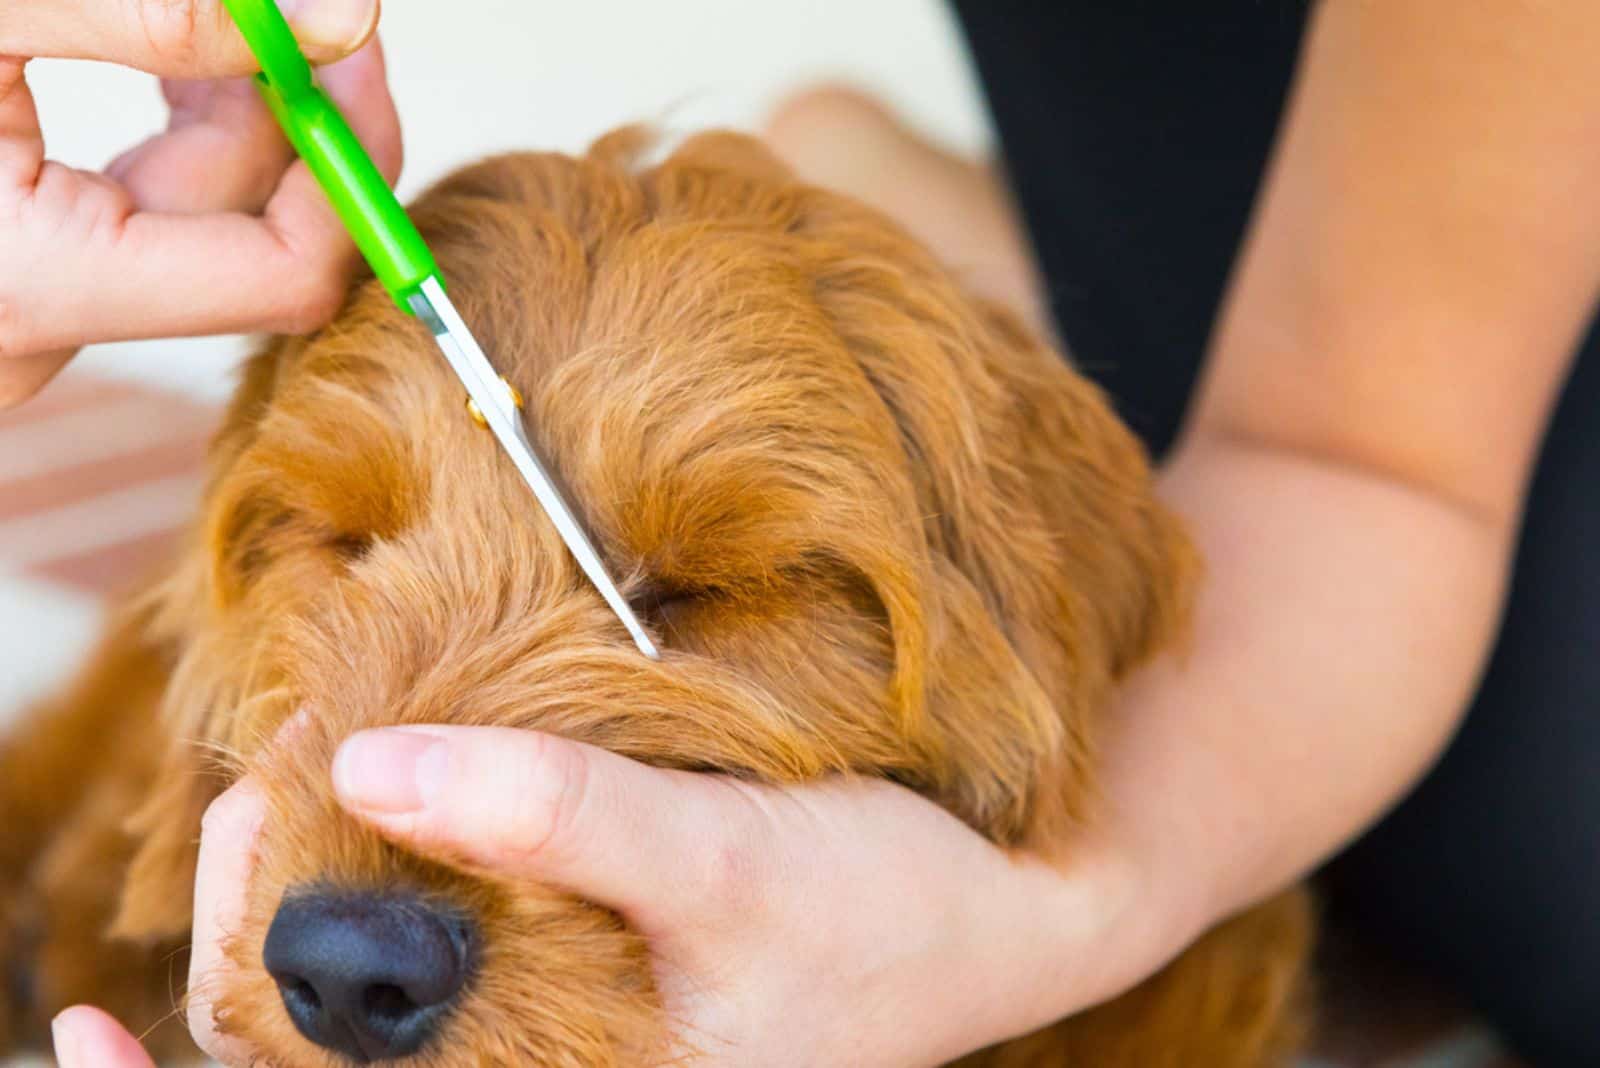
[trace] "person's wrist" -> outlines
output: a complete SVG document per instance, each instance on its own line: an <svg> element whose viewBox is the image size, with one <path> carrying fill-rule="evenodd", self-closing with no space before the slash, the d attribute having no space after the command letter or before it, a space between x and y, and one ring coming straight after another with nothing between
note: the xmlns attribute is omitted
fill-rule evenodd
<svg viewBox="0 0 1600 1068"><path fill-rule="evenodd" d="M1052 913L1073 939L1072 951L1080 955L1070 985L1058 992L1051 1019L1078 1012L1115 997L1145 979L1169 957L1173 944L1181 939L1188 926L1164 884L1164 868L1160 857L1141 847L1139 840L1120 833L1112 824L1084 829L1082 841L1069 853L1057 882ZM1069 915L1075 915L1082 930L1073 937Z"/></svg>
<svg viewBox="0 0 1600 1068"><path fill-rule="evenodd" d="M1047 1000L1035 1004L1027 1031L1086 1010L1122 995L1163 968L1224 916L1220 850L1198 848L1204 837L1188 824L1189 806L1161 804L1165 792L1146 790L1132 801L1117 797L1116 782L1110 780L1099 813L1049 859L1032 860L1047 876L1036 895L1048 936L1040 940L1055 961L1040 961L1034 990Z"/></svg>
<svg viewBox="0 0 1600 1068"><path fill-rule="evenodd" d="M934 1022L951 1026L939 1049L946 1061L1032 1032L1121 994L1159 966L1155 947L1163 943L1144 913L1152 896L1145 864L1135 855L1086 828L1082 837L1051 858L1024 849L1014 853L1001 886L987 880L965 880L968 923L959 924L970 944L957 954L972 966L963 982L942 985L943 990L961 1001L938 1011Z"/></svg>

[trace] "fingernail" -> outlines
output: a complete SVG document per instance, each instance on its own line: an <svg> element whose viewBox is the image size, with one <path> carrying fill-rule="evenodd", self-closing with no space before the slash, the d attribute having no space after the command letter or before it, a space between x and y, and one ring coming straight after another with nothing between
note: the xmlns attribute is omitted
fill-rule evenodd
<svg viewBox="0 0 1600 1068"><path fill-rule="evenodd" d="M343 800L355 808L375 813L400 814L419 811L438 797L446 781L449 755L447 742L436 736L400 729L382 729L361 732L346 739L336 754L332 771L335 788Z"/></svg>
<svg viewBox="0 0 1600 1068"><path fill-rule="evenodd" d="M369 36L379 13L379 0L286 0L279 6L302 45L311 49L326 49L333 56L315 56L311 58L331 58L349 51Z"/></svg>
<svg viewBox="0 0 1600 1068"><path fill-rule="evenodd" d="M51 1024L53 1050L58 1061L65 1068L71 1068L82 1063L81 1053L75 1032L63 1025L62 1013L53 1018Z"/></svg>

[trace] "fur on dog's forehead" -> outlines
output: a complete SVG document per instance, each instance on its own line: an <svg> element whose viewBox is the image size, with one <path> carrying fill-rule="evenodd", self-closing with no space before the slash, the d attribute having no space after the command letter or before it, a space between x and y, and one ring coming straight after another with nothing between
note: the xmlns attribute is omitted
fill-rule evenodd
<svg viewBox="0 0 1600 1068"><path fill-rule="evenodd" d="M423 198L415 211L465 317L494 364L526 398L526 424L620 576L637 575L663 589L757 583L823 549L841 527L882 526L917 514L912 471L890 411L826 301L842 270L887 270L867 259L848 264L836 235L816 222L826 203L804 186L777 178L770 160L748 145L743 167L726 166L727 146L711 143L703 160L692 149L652 172L634 173L599 152L590 158L526 157L512 168L499 161L460 174ZM416 524L492 514L506 537L539 537L547 522L490 435L467 417L463 395L424 329L372 283L359 287L337 322L316 338L281 351L272 374L272 402L234 471L238 494L272 497L326 540L345 547L394 536ZM879 344L926 343L925 328L887 318Z"/></svg>

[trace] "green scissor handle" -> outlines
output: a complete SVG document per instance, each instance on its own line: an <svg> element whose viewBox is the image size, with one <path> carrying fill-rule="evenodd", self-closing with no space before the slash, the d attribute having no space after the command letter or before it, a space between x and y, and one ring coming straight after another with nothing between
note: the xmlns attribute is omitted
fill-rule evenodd
<svg viewBox="0 0 1600 1068"><path fill-rule="evenodd" d="M299 156L304 160L376 275L400 307L410 313L408 299L427 277L438 275L437 263L392 190L330 98L317 86L311 68L274 0L223 0L227 8L262 68L256 79L262 95Z"/></svg>

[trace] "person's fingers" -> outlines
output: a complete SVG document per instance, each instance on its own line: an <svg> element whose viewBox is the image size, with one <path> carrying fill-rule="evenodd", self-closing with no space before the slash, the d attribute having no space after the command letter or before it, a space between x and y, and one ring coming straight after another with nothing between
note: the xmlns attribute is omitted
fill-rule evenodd
<svg viewBox="0 0 1600 1068"><path fill-rule="evenodd" d="M221 211L258 212L267 203L293 158L293 151L250 79L222 79L205 81L164 81L163 88L172 112L168 129L117 158L105 173L125 186L138 210L196 214Z"/></svg>
<svg viewBox="0 0 1600 1068"><path fill-rule="evenodd" d="M35 105L25 77L25 59L0 56L0 205L35 187L44 164L44 145ZM34 395L60 371L77 349L75 345L44 351L8 351L8 340L18 336L17 322L23 312L0 292L0 412L9 409Z"/></svg>
<svg viewBox="0 0 1600 1068"><path fill-rule="evenodd" d="M539 733L510 729L427 726L361 732L344 741L334 761L333 782L343 805L386 835L424 854L456 859L498 873L559 886L625 914L643 930L662 929L711 909L741 911L764 884L761 812L746 795L719 778L650 767L602 749Z"/></svg>
<svg viewBox="0 0 1600 1068"><path fill-rule="evenodd" d="M355 250L340 221L304 162L290 166L259 220L238 216L178 216L145 212L129 218L120 251L105 266L104 286L86 285L87 293L114 291L119 276L129 299L120 316L105 299L97 302L104 320L95 333L102 338L119 329L117 323L137 323L135 336L236 332L262 329L301 334L325 324L341 303ZM385 176L394 181L402 161L399 121L388 89L381 45L374 39L356 54L319 72L320 80ZM166 288L187 294L187 302L169 302L166 309L149 309L128 283L143 280L153 293Z"/></svg>
<svg viewBox="0 0 1600 1068"><path fill-rule="evenodd" d="M26 80L26 59L0 55L0 196L9 191L33 188L44 160L44 144L34 100Z"/></svg>
<svg viewBox="0 0 1600 1068"><path fill-rule="evenodd" d="M154 1063L131 1034L103 1010L89 1006L76 1006L59 1013L52 1023L54 1053L61 1068L155 1068Z"/></svg>
<svg viewBox="0 0 1600 1068"><path fill-rule="evenodd" d="M224 938L238 930L244 918L245 892L255 857L255 848L265 814L264 798L255 782L245 777L217 798L204 814L196 879L193 939L188 987L187 1018L192 1036L203 1051L217 1060L232 1063L248 1063L248 1050L218 1031L214 1014L214 991L230 966L223 949Z"/></svg>
<svg viewBox="0 0 1600 1068"><path fill-rule="evenodd" d="M75 354L75 350L65 350L31 355L0 361L0 413L13 408L37 394L62 370ZM0 358L5 352L0 348Z"/></svg>
<svg viewBox="0 0 1600 1068"><path fill-rule="evenodd" d="M139 210L191 214L219 211L259 212L274 194L295 154L249 78L200 81L164 80L163 88L172 112L168 130L117 158L105 172L123 184ZM380 168L392 183L398 177L401 155L400 126L387 85L382 49L375 40L352 57L321 69L317 76L361 137Z"/></svg>
<svg viewBox="0 0 1600 1068"><path fill-rule="evenodd" d="M240 75L252 72L257 66L221 0L35 0L8 5L0 24L0 55L96 59L124 64L165 76L194 78ZM349 54L369 37L378 20L379 0L279 0L279 5L312 62L327 62Z"/></svg>
<svg viewBox="0 0 1600 1068"><path fill-rule="evenodd" d="M0 355L69 349L85 343L155 337L261 331L305 333L323 326L341 306L355 249L327 199L303 163L291 165L259 218L243 214L186 215L134 212L121 188L96 189L94 176L74 175L47 163L27 204L32 222L17 226L16 247L23 250L16 283L0 286ZM397 174L401 158L398 120L386 88L381 50L375 41L350 58L325 69L323 81L387 177ZM0 260L0 283L8 265Z"/></svg>

